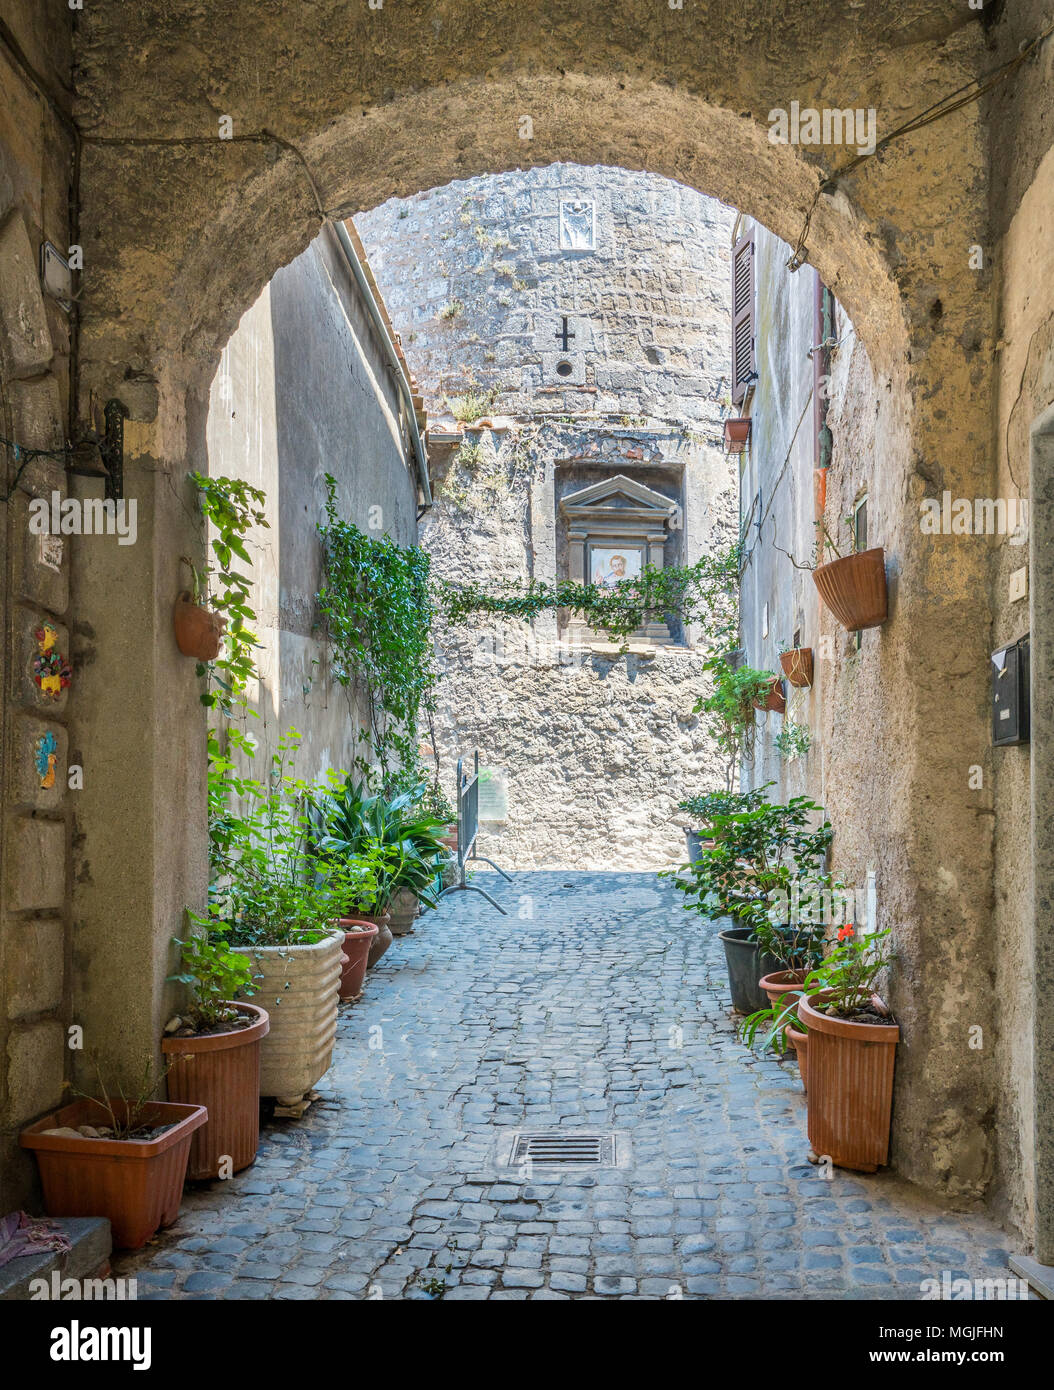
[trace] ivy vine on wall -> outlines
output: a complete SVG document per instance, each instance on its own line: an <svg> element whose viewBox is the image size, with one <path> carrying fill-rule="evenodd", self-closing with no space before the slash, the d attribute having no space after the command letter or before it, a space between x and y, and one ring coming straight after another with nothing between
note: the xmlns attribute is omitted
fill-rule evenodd
<svg viewBox="0 0 1054 1390"><path fill-rule="evenodd" d="M332 677L346 689L358 679L368 699L369 725L359 736L367 740L385 782L419 778L418 748L420 724L434 712L436 675L432 647L432 605L430 595L430 556L418 546L402 548L385 535L375 540L338 515L335 478L326 474L326 520L318 526L323 552L323 581L316 598L331 655ZM370 770L368 758L356 760L364 773Z"/></svg>
<svg viewBox="0 0 1054 1390"><path fill-rule="evenodd" d="M535 580L508 580L493 584L456 584L441 580L434 585L436 607L448 624L464 623L477 613L531 620L546 610L566 609L581 616L588 625L624 642L652 617L664 618L677 613L685 623L700 622L706 624L708 641L716 645L727 644L736 633L740 546L734 544L689 566L644 567L639 575L609 587L565 581L553 584Z"/></svg>

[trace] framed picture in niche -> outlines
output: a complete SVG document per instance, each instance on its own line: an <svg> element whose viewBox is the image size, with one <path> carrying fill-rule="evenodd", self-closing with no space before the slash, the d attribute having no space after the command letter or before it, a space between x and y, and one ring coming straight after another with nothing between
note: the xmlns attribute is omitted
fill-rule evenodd
<svg viewBox="0 0 1054 1390"><path fill-rule="evenodd" d="M592 584L605 588L613 588L617 583L640 576L644 562L643 546L619 544L605 541L605 544L590 544L589 549L589 577Z"/></svg>

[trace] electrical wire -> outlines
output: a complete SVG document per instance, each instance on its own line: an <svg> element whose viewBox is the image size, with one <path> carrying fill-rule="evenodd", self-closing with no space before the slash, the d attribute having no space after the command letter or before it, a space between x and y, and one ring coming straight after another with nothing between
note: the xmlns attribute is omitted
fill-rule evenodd
<svg viewBox="0 0 1054 1390"><path fill-rule="evenodd" d="M1053 23L1022 47L1015 57L990 73L971 80L907 120L876 143L873 150L859 154L823 178L817 188L806 212L803 226L787 264L792 271L799 269L807 261L808 249L807 243L812 217L821 196L852 171L887 148L893 141L942 119L976 100L1008 78L1023 64L1035 49L1054 33Z"/></svg>

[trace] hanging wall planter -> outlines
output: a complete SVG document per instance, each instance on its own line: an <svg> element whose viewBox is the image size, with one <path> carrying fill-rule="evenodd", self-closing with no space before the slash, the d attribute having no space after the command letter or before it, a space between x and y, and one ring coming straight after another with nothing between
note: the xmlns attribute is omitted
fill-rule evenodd
<svg viewBox="0 0 1054 1390"><path fill-rule="evenodd" d="M185 655L196 658L200 662L214 661L219 654L226 622L225 618L194 602L189 591L183 591L176 600L173 615L175 635L179 650Z"/></svg>
<svg viewBox="0 0 1054 1390"><path fill-rule="evenodd" d="M775 675L771 679L768 695L763 699L757 699L753 701L754 708L763 711L770 711L784 714L786 707L786 701L783 689L782 679Z"/></svg>
<svg viewBox="0 0 1054 1390"><path fill-rule="evenodd" d="M790 684L798 688L810 688L813 682L813 648L792 648L780 653L780 663L785 676Z"/></svg>
<svg viewBox="0 0 1054 1390"><path fill-rule="evenodd" d="M742 454L746 448L750 435L752 422L750 417L727 417L724 422L724 437L726 453L731 454Z"/></svg>
<svg viewBox="0 0 1054 1390"><path fill-rule="evenodd" d="M874 548L845 556L818 567L813 572L813 579L822 601L846 630L855 631L882 625L887 620L887 588L883 548Z"/></svg>

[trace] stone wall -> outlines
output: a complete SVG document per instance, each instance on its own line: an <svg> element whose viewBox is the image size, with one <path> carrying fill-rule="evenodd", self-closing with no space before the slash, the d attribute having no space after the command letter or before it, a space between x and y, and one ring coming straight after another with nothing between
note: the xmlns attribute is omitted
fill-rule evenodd
<svg viewBox="0 0 1054 1390"><path fill-rule="evenodd" d="M245 479L266 492L269 529L257 528L251 535L259 681L249 700L256 715L246 726L260 745L255 759L257 776L283 736L294 727L302 738L294 763L298 774L312 779L331 767L349 769L362 750L357 738L367 718L362 691L342 688L331 679L326 645L319 637L315 596L321 584L321 551L316 526L325 519L326 473L336 478L338 513L375 538L386 534L403 546L416 542L417 481L400 411L400 397L336 237L327 231L275 278L245 316L224 350L211 393L208 421L209 472Z"/></svg>
<svg viewBox="0 0 1054 1390"><path fill-rule="evenodd" d="M1050 467L1032 447L1029 432L1044 413L1048 439L1054 402L1054 252L1049 229L1054 199L1054 107L1050 40L991 101L991 225L986 236L977 235L969 273L979 296L995 284L1000 302L994 431L995 457L988 495L1008 499L1027 498L1033 507L1031 543L1023 547L1014 536L972 538L968 543L987 548L990 564L993 650L1032 631L1032 744L993 748L984 760L984 788L977 793L978 814L994 826L993 969L989 982L998 1001L998 1030L994 1042L997 1088L994 1122L998 1133L1020 1139L999 1145L996 1194L1007 1219L1034 1237L1038 1257L1054 1265L1054 1023L1049 1001L1054 977L1051 913L1050 737L1049 664L1043 664L1054 631L1049 542L1041 528L1039 507L1049 511ZM1048 7L1039 0L1003 7L993 28L994 60L1006 61L1051 22ZM1024 594L1010 583L1023 567L1028 571Z"/></svg>
<svg viewBox="0 0 1054 1390"><path fill-rule="evenodd" d="M355 220L430 412L468 391L499 390L494 409L513 414L577 413L642 416L698 429L712 439L720 435L719 399L728 365L728 208L670 179L629 171L557 163L545 168L456 182L409 199L393 199ZM594 250L561 247L561 204L586 203L592 208ZM573 367L566 379L556 370L562 361ZM572 335L562 347L563 316Z"/></svg>
<svg viewBox="0 0 1054 1390"><path fill-rule="evenodd" d="M39 459L25 468L7 446L0 446L0 492L5 498L0 536L3 582L0 597L4 678L0 699L0 781L4 793L0 835L0 1214L33 1199L36 1165L17 1145L18 1129L62 1100L62 1084L68 1073L66 1027L70 1019L70 844L75 791L69 791L69 766L81 760L70 735L70 712L78 693L76 662L72 686L52 698L35 681L36 632L49 623L63 656L68 658L75 617L70 590L70 551L75 544L105 546L106 539L37 537L28 528L30 498L68 495L64 459ZM0 48L0 435L25 447L61 451L68 430L70 315L41 289L40 252L47 239L65 256L73 239L68 216L72 145L69 128L71 37L67 23L53 23L38 5L18 1L5 7L5 20L55 106L7 47Z"/></svg>
<svg viewBox="0 0 1054 1390"><path fill-rule="evenodd" d="M679 509L665 545L665 564L689 563L735 537L732 477L720 444L728 367L728 208L669 180L618 170L556 164L546 169L455 183L409 200L396 200L355 219L406 353L429 408L441 413L469 393L488 399L486 426L466 425L461 447L436 456L436 502L420 531L437 575L454 582L511 576L552 581L569 576L568 543L560 517L560 498L594 481L622 473L667 498ZM500 819L484 819L482 844L500 864L518 868L567 866L653 868L684 857L677 800L723 783L724 767L693 708L704 685L699 631L672 623L673 644L622 657L601 640L576 650L566 623L547 613L529 624L475 625L439 634L443 671L436 732L447 777L458 756L479 747L483 765L503 792ZM561 249L561 205L585 203L596 249ZM566 352L560 347L565 314L570 335Z"/></svg>

